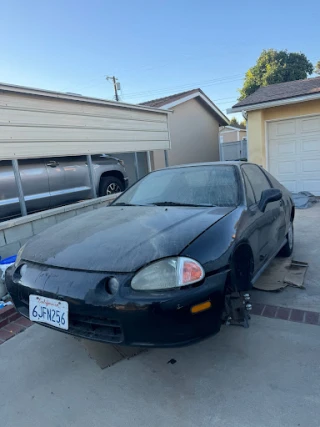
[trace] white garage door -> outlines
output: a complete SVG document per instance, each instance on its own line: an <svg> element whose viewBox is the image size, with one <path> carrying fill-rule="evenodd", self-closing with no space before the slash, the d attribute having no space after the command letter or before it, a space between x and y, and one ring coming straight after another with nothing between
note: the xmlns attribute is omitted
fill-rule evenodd
<svg viewBox="0 0 320 427"><path fill-rule="evenodd" d="M269 122L267 126L268 148L268 169L278 180L292 192L308 191L316 195L320 196L320 115L308 116L292 119Z"/></svg>

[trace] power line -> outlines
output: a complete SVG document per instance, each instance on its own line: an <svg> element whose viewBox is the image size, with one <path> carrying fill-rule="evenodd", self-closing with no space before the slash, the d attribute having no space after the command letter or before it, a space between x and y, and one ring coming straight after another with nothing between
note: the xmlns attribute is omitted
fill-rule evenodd
<svg viewBox="0 0 320 427"><path fill-rule="evenodd" d="M159 96L169 94L174 91L181 91L190 89L201 86L202 87L207 87L216 84L221 84L235 81L239 80L243 80L243 78L239 78L235 79L235 77L243 76L243 74L236 74L233 75L207 80L175 86L168 87L160 89L150 90L145 91L124 93L122 89L121 93L123 94L123 98L136 98L152 96ZM81 87L77 86L76 89L81 90L89 89L95 87L104 85L103 80L101 83L84 86ZM97 78L89 81L89 82L94 82L101 79ZM101 77L105 78L108 76L103 76Z"/></svg>
<svg viewBox="0 0 320 427"><path fill-rule="evenodd" d="M237 75L222 77L214 79L185 84L177 86L173 86L160 89L137 92L128 93L125 95L129 97L133 97L152 94L161 93L168 91L177 90L187 89L191 87L208 86L212 84L217 84L223 82L241 80L243 80L243 77L234 79L236 78L234 77L239 77L243 75L241 74L237 74Z"/></svg>
<svg viewBox="0 0 320 427"><path fill-rule="evenodd" d="M150 71L150 70L162 68L173 64L171 60L170 62L168 62L156 65L152 64L146 64L139 67L121 68L117 68L113 71L121 72L122 73L128 71L132 72L139 71ZM103 74L103 76L89 80L84 86L80 84L80 87L79 85L75 86L76 90L80 90L87 89L93 87L100 86L104 84L103 82L97 84L91 85L91 83L100 80L102 77L103 79L107 76ZM184 60L190 61L188 60L194 59L194 56L192 56L183 54L179 56L182 56L186 58ZM69 86L68 88L62 90L69 90Z"/></svg>
<svg viewBox="0 0 320 427"><path fill-rule="evenodd" d="M164 97L169 96L174 92L174 93L179 92L179 87L176 87L175 90L167 90L163 92L157 93L150 91L148 96L148 92L144 95L127 96L127 94L123 94L128 100L142 98L146 98L148 97L154 99L155 98L160 98ZM212 86L216 84L222 84L222 82L216 82L218 83L214 83L205 85L201 85L201 88ZM225 83L229 83L234 81L243 80L241 79L234 79L236 80L231 80ZM189 88L184 88L184 92L187 89L194 89L194 85ZM181 87L180 90L181 92Z"/></svg>

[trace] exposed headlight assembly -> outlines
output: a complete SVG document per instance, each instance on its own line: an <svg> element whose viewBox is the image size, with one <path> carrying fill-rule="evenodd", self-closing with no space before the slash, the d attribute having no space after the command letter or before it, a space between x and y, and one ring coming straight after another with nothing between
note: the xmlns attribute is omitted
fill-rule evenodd
<svg viewBox="0 0 320 427"><path fill-rule="evenodd" d="M131 287L136 290L145 291L150 291L172 289L193 284L200 281L204 278L205 273L201 265L196 261L192 259L184 257L171 257L173 258L168 258L158 261L156 261L140 270L134 277L131 283Z"/></svg>

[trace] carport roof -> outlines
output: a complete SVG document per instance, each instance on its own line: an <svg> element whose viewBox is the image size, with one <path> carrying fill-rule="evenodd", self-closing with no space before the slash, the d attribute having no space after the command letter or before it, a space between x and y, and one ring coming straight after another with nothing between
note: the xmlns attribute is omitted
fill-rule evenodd
<svg viewBox="0 0 320 427"><path fill-rule="evenodd" d="M36 96L43 97L60 99L61 100L78 101L89 104L106 105L110 106L136 110L142 110L149 111L166 114L170 114L168 111L162 110L153 106L131 104L99 98L90 97L76 93L68 92L61 92L30 87L27 87L18 85L3 83L0 82L0 93L12 93Z"/></svg>
<svg viewBox="0 0 320 427"><path fill-rule="evenodd" d="M261 87L253 93L233 106L228 112L232 113L237 111L266 108L283 104L287 104L295 102L301 102L320 98L320 77L315 77L302 80L298 80Z"/></svg>

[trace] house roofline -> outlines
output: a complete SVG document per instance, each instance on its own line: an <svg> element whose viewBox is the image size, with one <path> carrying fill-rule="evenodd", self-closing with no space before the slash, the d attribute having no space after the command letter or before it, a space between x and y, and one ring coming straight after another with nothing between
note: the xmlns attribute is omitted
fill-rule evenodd
<svg viewBox="0 0 320 427"><path fill-rule="evenodd" d="M169 110L178 105L188 101L195 98L200 97L222 120L223 121L222 125L224 124L229 125L230 121L229 120L213 102L199 91L196 92L191 94L184 97L168 103L161 106L160 108L162 109Z"/></svg>
<svg viewBox="0 0 320 427"><path fill-rule="evenodd" d="M219 132L220 134L224 134L236 132L247 132L247 130L245 129L235 129L233 130L225 130L227 131L221 130Z"/></svg>
<svg viewBox="0 0 320 427"><path fill-rule="evenodd" d="M225 132L223 133L238 131L247 131L247 129L245 128L240 128L229 125L226 125L225 127L224 125L222 129L220 129L220 132ZM225 129L228 128L227 130ZM231 129L233 130L228 130Z"/></svg>
<svg viewBox="0 0 320 427"><path fill-rule="evenodd" d="M299 96L292 98L288 98L275 101L270 101L254 104L250 104L228 109L227 110L228 114L245 111L261 110L262 109L275 107L285 105L292 104L314 100L320 99L320 93L316 93L318 94Z"/></svg>

